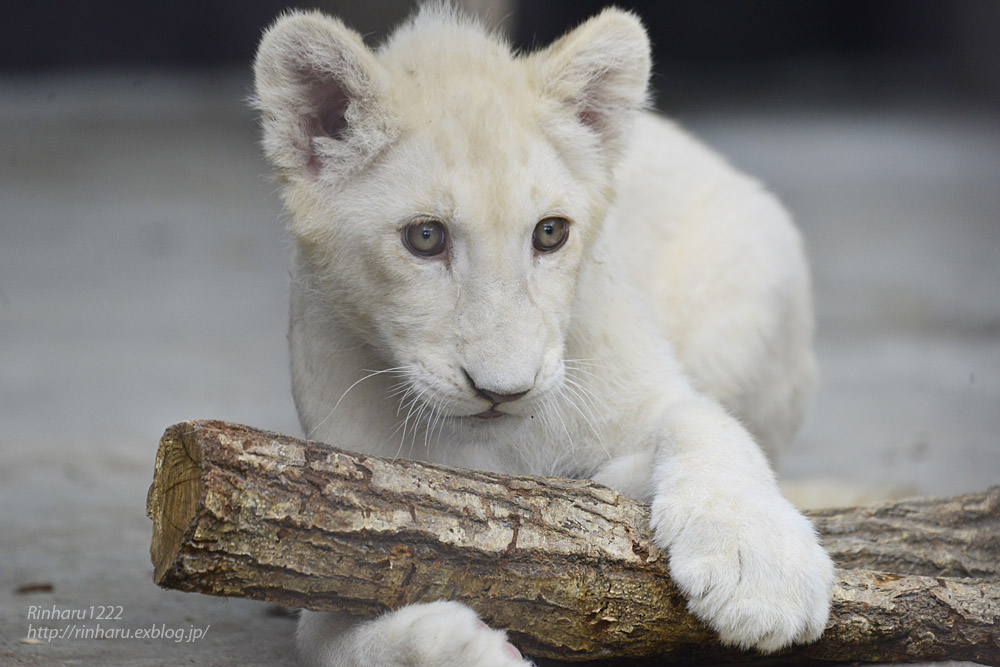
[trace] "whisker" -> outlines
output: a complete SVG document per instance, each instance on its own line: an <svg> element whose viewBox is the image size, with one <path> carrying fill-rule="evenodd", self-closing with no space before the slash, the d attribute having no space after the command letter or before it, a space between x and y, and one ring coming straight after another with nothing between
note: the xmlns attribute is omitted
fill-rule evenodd
<svg viewBox="0 0 1000 667"><path fill-rule="evenodd" d="M570 433L568 428L565 422L562 418L557 408L554 412L555 415L561 424L566 435L569 441L570 449L575 451L575 444Z"/></svg>
<svg viewBox="0 0 1000 667"><path fill-rule="evenodd" d="M432 437L434 430L442 421L442 410L445 404L441 398L435 397L429 414L427 427L425 429L425 435L424 439L425 451L429 452Z"/></svg>
<svg viewBox="0 0 1000 667"><path fill-rule="evenodd" d="M404 380L392 385L388 388L386 398L393 398L398 395L403 394L409 390L412 386L409 380Z"/></svg>
<svg viewBox="0 0 1000 667"><path fill-rule="evenodd" d="M385 439L382 444L386 443L390 440L402 429L402 435L400 440L400 444L392 460L396 460L400 456L405 440L407 421L408 417L401 420L397 420L398 422L394 429L388 435ZM410 392L407 392L400 400L399 404L396 411L396 416L399 417L400 413L405 409L412 411L412 408L415 403L417 398L415 396L404 405Z"/></svg>
<svg viewBox="0 0 1000 667"><path fill-rule="evenodd" d="M440 448L441 444L441 440L443 436L443 431L448 420L453 416L454 412L451 406L455 403L448 398L443 404L438 425L437 443Z"/></svg>
<svg viewBox="0 0 1000 667"><path fill-rule="evenodd" d="M424 444L425 452L429 451L429 438L435 422L437 418L437 413L433 408L430 412L428 419L428 423L424 431Z"/></svg>
<svg viewBox="0 0 1000 667"><path fill-rule="evenodd" d="M582 358L578 359L564 359L563 362L565 365L586 366L597 368L608 368L607 364L601 363L597 358Z"/></svg>
<svg viewBox="0 0 1000 667"><path fill-rule="evenodd" d="M577 374L587 375L595 380L603 380L603 377L587 369L574 367L573 366L565 365L566 371L568 376L570 372Z"/></svg>
<svg viewBox="0 0 1000 667"><path fill-rule="evenodd" d="M588 417L567 394L565 397L567 401L580 415L593 432L607 455L609 460L614 460L609 450L600 433ZM580 386L567 378L566 390L575 397L585 402L583 397L573 386ZM591 416L595 417L591 411Z"/></svg>
<svg viewBox="0 0 1000 667"><path fill-rule="evenodd" d="M539 417L546 431L551 434L556 430L551 420L550 411L553 401L553 395L548 395L540 406Z"/></svg>
<svg viewBox="0 0 1000 667"><path fill-rule="evenodd" d="M395 416L398 417L404 408L403 405L407 400L415 391L414 387L410 386L402 394L399 400ZM407 403L407 408L409 405Z"/></svg>
<svg viewBox="0 0 1000 667"><path fill-rule="evenodd" d="M578 381L567 375L565 379L567 384L579 391L587 406L592 418L598 422L595 411L598 409L598 399L591 389L589 389L583 381Z"/></svg>
<svg viewBox="0 0 1000 667"><path fill-rule="evenodd" d="M326 416L310 430L306 437L307 439L312 437L319 428L331 418L347 394L359 384L364 381L379 374L398 372L408 370L412 367L405 366L381 370L371 371L364 369L368 374L351 384L343 393Z"/></svg>
<svg viewBox="0 0 1000 667"><path fill-rule="evenodd" d="M411 418L414 414L414 409L422 409L422 404L419 404L420 399L427 390L426 388L418 393L415 397L413 397L408 405L407 413L403 422L403 429L399 451L401 451L404 444L408 426ZM412 455L412 440L410 452ZM415 432L416 425L414 425L414 434Z"/></svg>
<svg viewBox="0 0 1000 667"><path fill-rule="evenodd" d="M409 453L412 458L412 455L418 430L420 427L420 422L427 409L427 403L423 401L414 416L414 422L413 427L411 430L411 440Z"/></svg>
<svg viewBox="0 0 1000 667"><path fill-rule="evenodd" d="M386 443L393 438L396 433L405 428L405 421L400 421L393 430L386 438L383 442L384 445ZM405 431L404 429L403 435L400 440L400 443L396 453L394 455L391 460L394 461L400 457L405 439Z"/></svg>

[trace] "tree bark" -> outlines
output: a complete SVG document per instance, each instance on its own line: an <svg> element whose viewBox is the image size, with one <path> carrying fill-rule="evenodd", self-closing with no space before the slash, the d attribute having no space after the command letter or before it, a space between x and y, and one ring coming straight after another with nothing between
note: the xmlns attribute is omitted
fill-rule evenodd
<svg viewBox="0 0 1000 667"><path fill-rule="evenodd" d="M264 600L295 607L373 615L414 602L450 599L469 603L489 624L506 629L512 641L530 656L574 661L658 659L705 663L754 660L756 655L721 646L712 632L686 612L684 598L669 578L666 555L652 544L646 506L593 482L558 478L518 477L457 469L406 460L391 461L224 422L192 420L168 428L161 441L146 509L154 524L151 553L158 585L179 590ZM871 566L896 572L838 569L830 621L820 642L787 650L768 659L907 662L952 659L1000 665L1000 486L989 491L945 500L915 500L878 507L809 512L839 567Z"/></svg>

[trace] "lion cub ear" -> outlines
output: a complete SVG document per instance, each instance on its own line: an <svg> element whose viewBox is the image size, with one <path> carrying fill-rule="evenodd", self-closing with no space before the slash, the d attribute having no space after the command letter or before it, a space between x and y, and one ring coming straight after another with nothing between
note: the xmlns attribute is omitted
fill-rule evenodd
<svg viewBox="0 0 1000 667"><path fill-rule="evenodd" d="M621 150L625 134L637 111L648 104L647 90L651 67L650 43L642 22L633 13L610 7L568 33L545 49L531 56L536 61L536 75L543 91L573 109L578 120L596 133L607 153L614 156Z"/></svg>
<svg viewBox="0 0 1000 667"><path fill-rule="evenodd" d="M255 85L255 104L262 116L264 151L277 170L288 178L302 173L317 177L324 171L350 172L363 166L394 138L391 114L384 103L388 74L358 33L346 27L342 22L317 12L291 12L279 18L265 33L260 43L254 63Z"/></svg>

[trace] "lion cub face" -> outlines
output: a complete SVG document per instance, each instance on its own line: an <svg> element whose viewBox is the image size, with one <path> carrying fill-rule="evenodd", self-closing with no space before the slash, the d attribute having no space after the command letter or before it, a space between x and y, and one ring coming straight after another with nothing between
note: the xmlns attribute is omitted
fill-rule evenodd
<svg viewBox="0 0 1000 667"><path fill-rule="evenodd" d="M405 375L410 389L441 414L487 417L526 413L562 382L564 344L570 323L577 276L594 243L611 196L611 178L632 113L643 104L649 67L646 37L635 18L620 12L608 12L592 20L544 51L524 57L439 8L425 9L375 54L338 21L314 13L284 16L265 36L256 60L257 94L265 128L265 149L285 183L284 196L302 268L298 279L307 283L311 309L321 318L362 337L390 367Z"/></svg>

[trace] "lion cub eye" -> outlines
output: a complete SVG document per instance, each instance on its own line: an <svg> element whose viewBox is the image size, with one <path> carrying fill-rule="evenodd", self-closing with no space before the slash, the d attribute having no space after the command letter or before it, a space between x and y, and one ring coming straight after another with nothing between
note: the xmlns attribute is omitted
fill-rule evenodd
<svg viewBox="0 0 1000 667"><path fill-rule="evenodd" d="M409 225L403 229L402 234L403 244L416 255L427 257L438 255L446 248L446 231L444 226L441 222L434 220L423 220Z"/></svg>
<svg viewBox="0 0 1000 667"><path fill-rule="evenodd" d="M550 217L542 220L536 225L533 234L533 244L536 250L543 252L552 252L560 248L565 242L568 237L570 224L567 219L559 217Z"/></svg>

